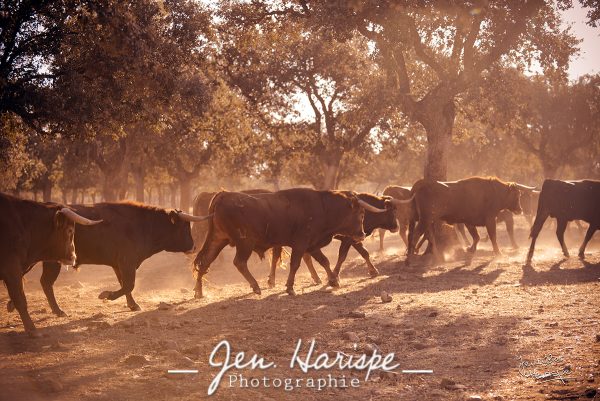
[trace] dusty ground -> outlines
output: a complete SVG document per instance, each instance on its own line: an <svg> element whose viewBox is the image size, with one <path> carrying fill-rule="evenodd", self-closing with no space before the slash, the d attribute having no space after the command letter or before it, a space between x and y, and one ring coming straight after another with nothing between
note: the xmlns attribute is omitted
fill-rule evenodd
<svg viewBox="0 0 600 401"><path fill-rule="evenodd" d="M232 265L229 251L222 266L214 266L208 276L207 299L192 300L193 281L184 255L160 254L145 262L139 271L134 295L144 311L129 312L123 299L104 303L96 298L103 289L116 289L116 281L109 267L83 266L79 272L63 271L56 285L57 301L70 316L62 318L53 317L38 283L41 267L28 274L26 286L30 312L43 336L36 340L25 336L17 313L6 313L7 290L0 288L0 400L196 400L201 399L234 400L464 400L476 395L485 400L561 400L592 399L600 384L600 237L592 243L584 263L575 257L563 259L552 231L545 230L531 269L523 267L527 234L522 226L516 239L524 246L517 252L509 251L505 235L500 235L505 255L494 259L488 244L483 244L469 267L460 262L449 262L437 267L404 267L404 258L396 255L405 249L395 235L386 237L386 253L376 253L377 241L367 241L382 276L367 280L365 264L352 252L343 272L342 287L333 291L312 285L304 267L296 282L297 298L284 295L285 272L280 270L276 289L266 289L266 263L253 260L251 269L264 287L263 296L255 296ZM320 390L302 388L287 392L280 388L230 388L227 374L216 394L208 398L207 389L218 369L208 365L209 354L220 340L229 339L234 352L256 353L280 366L266 371L241 371L247 377L294 378L340 376L360 378L360 388ZM287 368L298 339L316 339L318 352L361 354L373 344L384 354L394 352L401 369L433 369L433 374L373 374L369 382L364 382L364 371L313 371L307 374ZM541 382L519 375L520 360L536 361L551 355L555 359L547 366L536 366L537 372L570 368L566 384L557 381ZM582 235L573 228L568 243L574 255ZM168 375L167 369L198 369L200 374ZM394 297L388 304L381 301L382 290ZM172 305L163 311L156 308L161 300ZM359 336L356 348L349 331ZM349 317L350 312L364 313L364 317ZM337 249L331 247L327 250L332 257Z"/></svg>

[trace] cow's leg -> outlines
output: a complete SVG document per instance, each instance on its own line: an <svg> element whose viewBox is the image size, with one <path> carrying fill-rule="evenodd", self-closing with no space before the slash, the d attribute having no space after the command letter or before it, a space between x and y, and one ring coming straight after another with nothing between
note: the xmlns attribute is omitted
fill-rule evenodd
<svg viewBox="0 0 600 401"><path fill-rule="evenodd" d="M590 223L583 242L579 250L578 256L583 259L585 256L585 250L589 241L590 241L595 232L598 228L598 227Z"/></svg>
<svg viewBox="0 0 600 401"><path fill-rule="evenodd" d="M408 248L408 240L407 235L408 225L399 223L399 234L406 248L407 246Z"/></svg>
<svg viewBox="0 0 600 401"><path fill-rule="evenodd" d="M290 269L287 280L286 285L288 295L296 295L294 289L293 289L295 277L297 271L300 265L303 256L306 250L297 248L292 248L292 251L290 261Z"/></svg>
<svg viewBox="0 0 600 401"><path fill-rule="evenodd" d="M506 215L505 215L503 220L504 220L507 232L510 239L511 243L513 249L518 249L519 247L515 240L514 233L514 218L512 213L507 211Z"/></svg>
<svg viewBox="0 0 600 401"><path fill-rule="evenodd" d="M275 285L275 281L276 271L277 265L281 262L282 247L275 247L273 248L272 249L272 253L270 273L268 279L268 284L269 288L273 288Z"/></svg>
<svg viewBox="0 0 600 401"><path fill-rule="evenodd" d="M561 219L557 219L556 235L559 242L561 246L564 256L568 258L570 256L564 240L564 235L568 222L567 220Z"/></svg>
<svg viewBox="0 0 600 401"><path fill-rule="evenodd" d="M3 267L0 271L4 270L3 278L8 291L9 296L12 303L17 310L23 323L25 331L32 337L38 337L39 335L36 330L35 326L28 312L26 296L23 287L23 270L17 261L5 261Z"/></svg>
<svg viewBox="0 0 600 401"><path fill-rule="evenodd" d="M53 289L53 285L60 273L61 268L61 264L57 262L43 262L43 271L40 280L40 282L47 299L53 313L59 317L63 317L67 316L65 312L61 310L57 303Z"/></svg>
<svg viewBox="0 0 600 401"><path fill-rule="evenodd" d="M229 239L222 239L219 241L215 240L211 242L211 244L207 251L202 256L198 254L194 262L194 268L196 271L196 284L194 288L194 298L199 299L203 298L203 283L202 285L203 278L208 272L210 266L219 255L220 255L223 248L229 244Z"/></svg>
<svg viewBox="0 0 600 401"><path fill-rule="evenodd" d="M313 265L312 260L311 254L308 254L308 253L303 255L303 259L310 273L314 283L318 285L322 283L322 282L319 276L314 267L314 263ZM329 262L327 259L327 267L325 267L320 261L319 263L324 266L324 267L326 271L327 271L329 275L331 272L329 269Z"/></svg>
<svg viewBox="0 0 600 401"><path fill-rule="evenodd" d="M495 255L500 255L501 253L497 244L496 231L496 218L494 215L493 217L487 218L486 221L486 227L488 234L489 237L493 247L493 251Z"/></svg>
<svg viewBox="0 0 600 401"><path fill-rule="evenodd" d="M380 229L378 230L380 243L379 250L380 252L384 251L384 238L386 230L382 229Z"/></svg>
<svg viewBox="0 0 600 401"><path fill-rule="evenodd" d="M425 230L425 234L429 242L434 259L434 263L443 262L444 258L439 249L436 236L436 230L434 230L434 223L431 223Z"/></svg>
<svg viewBox="0 0 600 401"><path fill-rule="evenodd" d="M466 235L465 228L465 224L459 223L454 225L455 231L457 231L461 237L464 242L465 246L467 246L468 247L470 245L468 239Z"/></svg>
<svg viewBox="0 0 600 401"><path fill-rule="evenodd" d="M479 233L476 226L471 225L467 225L466 227L470 234L472 238L472 242L471 246L467 249L467 251L473 254L474 254L477 248L478 243L480 239Z"/></svg>
<svg viewBox="0 0 600 401"><path fill-rule="evenodd" d="M312 256L324 269L330 279L333 275L333 272L331 271L329 259L324 255L321 249L313 250L310 254L306 253L305 253L303 257L306 262L306 260L308 255Z"/></svg>
<svg viewBox="0 0 600 401"><path fill-rule="evenodd" d="M121 288L115 291L104 291L99 294L98 298L101 299L115 300L133 291L135 284L136 269L139 266L134 263L123 263L113 268L121 285ZM128 306L133 310L139 310L139 306L133 300L133 305L130 305L128 297ZM133 306L137 306L137 309Z"/></svg>
<svg viewBox="0 0 600 401"><path fill-rule="evenodd" d="M242 243L237 245L236 252L233 263L250 285L254 292L259 295L261 294L260 288L257 282L248 269L247 262L252 253L253 249L253 245L248 243Z"/></svg>
<svg viewBox="0 0 600 401"><path fill-rule="evenodd" d="M341 270L341 266L346 259L350 248L352 244L352 240L344 238L341 242L338 252L338 257L335 268L334 267L333 273L335 280L328 283L333 286L339 286L339 274Z"/></svg>
<svg viewBox="0 0 600 401"><path fill-rule="evenodd" d="M352 245L357 251L364 259L367 264L368 269L368 273L371 278L373 278L379 275L379 271L377 269L372 263L370 259L370 255L369 253L361 242L356 242L358 243L352 243Z"/></svg>
<svg viewBox="0 0 600 401"><path fill-rule="evenodd" d="M548 216L548 214L543 212L537 214L533 225L530 234L531 242L526 261L526 265L530 266L535 248L535 244L538 236L544 224L544 223Z"/></svg>
<svg viewBox="0 0 600 401"><path fill-rule="evenodd" d="M415 221L411 221L409 226L408 245L406 261L406 265L409 266L413 256L415 252L415 246L417 242L424 233L425 231L426 223L421 219L415 225Z"/></svg>
<svg viewBox="0 0 600 401"><path fill-rule="evenodd" d="M139 311L141 310L140 306L136 303L132 296L131 292L125 294L127 302L127 306L133 311ZM121 286L123 286L123 282L122 277L120 271L120 269L116 267L113 267L113 270Z"/></svg>

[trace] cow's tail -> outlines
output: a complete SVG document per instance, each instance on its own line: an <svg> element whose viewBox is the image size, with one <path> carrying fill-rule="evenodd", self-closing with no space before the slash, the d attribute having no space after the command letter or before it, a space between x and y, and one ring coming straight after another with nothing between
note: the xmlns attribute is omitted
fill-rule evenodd
<svg viewBox="0 0 600 401"><path fill-rule="evenodd" d="M193 270L195 277L200 270L202 259L204 255L209 249L214 232L214 217L217 207L218 200L225 191L220 191L213 196L209 205L208 215L214 216L208 220L208 227L204 242L201 248L193 262Z"/></svg>

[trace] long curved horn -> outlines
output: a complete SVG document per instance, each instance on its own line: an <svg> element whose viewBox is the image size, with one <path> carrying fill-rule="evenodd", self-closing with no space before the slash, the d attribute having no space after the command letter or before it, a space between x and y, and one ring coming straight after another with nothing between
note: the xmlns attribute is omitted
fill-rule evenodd
<svg viewBox="0 0 600 401"><path fill-rule="evenodd" d="M375 213L381 213L386 212L386 209L380 209L375 207L364 201L360 199L358 201L361 206L362 207L366 210Z"/></svg>
<svg viewBox="0 0 600 401"><path fill-rule="evenodd" d="M189 222L198 222L206 220L211 218L215 214L211 214L206 216L198 216L192 215L182 212L178 212L178 216L183 220Z"/></svg>
<svg viewBox="0 0 600 401"><path fill-rule="evenodd" d="M60 210L60 213L64 214L65 216L74 222L78 224L85 225L93 225L101 223L104 220L91 220L84 217L78 214L71 209L65 207Z"/></svg>
<svg viewBox="0 0 600 401"><path fill-rule="evenodd" d="M411 198L405 200L395 199L391 199L390 201L395 205L403 205L408 204L412 202L415 196L414 194Z"/></svg>
<svg viewBox="0 0 600 401"><path fill-rule="evenodd" d="M540 194L542 192L539 190L533 190L532 192L536 194Z"/></svg>
<svg viewBox="0 0 600 401"><path fill-rule="evenodd" d="M530 190L530 191L535 189L536 187L527 186L522 184L516 183L514 184L521 190Z"/></svg>

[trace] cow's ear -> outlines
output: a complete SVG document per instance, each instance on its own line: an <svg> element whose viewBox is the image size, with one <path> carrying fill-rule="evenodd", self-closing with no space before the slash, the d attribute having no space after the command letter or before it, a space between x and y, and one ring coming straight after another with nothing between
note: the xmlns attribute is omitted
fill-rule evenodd
<svg viewBox="0 0 600 401"><path fill-rule="evenodd" d="M178 218L178 213L176 211L172 211L169 213L169 217L172 224L176 224L177 221L179 217Z"/></svg>

